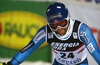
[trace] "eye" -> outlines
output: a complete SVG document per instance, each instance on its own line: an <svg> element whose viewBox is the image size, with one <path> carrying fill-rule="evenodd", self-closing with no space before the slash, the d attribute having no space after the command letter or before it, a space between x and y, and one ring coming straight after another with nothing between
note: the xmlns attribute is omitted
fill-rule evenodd
<svg viewBox="0 0 100 65"><path fill-rule="evenodd" d="M65 25L66 24L63 20L61 24L61 25Z"/></svg>

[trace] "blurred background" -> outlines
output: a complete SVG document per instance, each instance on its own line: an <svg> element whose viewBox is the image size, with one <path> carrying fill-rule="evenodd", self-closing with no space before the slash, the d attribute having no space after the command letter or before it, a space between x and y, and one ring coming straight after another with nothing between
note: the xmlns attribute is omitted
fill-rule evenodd
<svg viewBox="0 0 100 65"><path fill-rule="evenodd" d="M0 0L0 62L6 62L12 59L16 54L18 52L25 46L29 43L29 42L34 36L38 30L40 28L45 25L46 25L46 17L45 13L48 6L52 3L57 2L61 2L65 4L69 10L71 17L71 18L76 19L85 23L90 27L92 32L93 32L94 36L98 43L99 48L100 46L100 25L99 27L100 21L100 0ZM52 65L52 63L55 57L49 44L45 42L41 47L40 47L25 60L21 65ZM97 65L97 64L94 59L90 56L88 52L89 65Z"/></svg>

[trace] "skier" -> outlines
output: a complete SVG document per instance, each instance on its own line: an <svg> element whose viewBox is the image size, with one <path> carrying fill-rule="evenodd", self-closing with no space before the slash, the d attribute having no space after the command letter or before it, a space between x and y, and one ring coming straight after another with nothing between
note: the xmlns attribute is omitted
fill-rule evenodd
<svg viewBox="0 0 100 65"><path fill-rule="evenodd" d="M87 54L87 49L89 52L98 64L100 65L100 54L97 43L89 27L84 23L77 20L71 18L70 15L70 14L66 6L62 3L57 2L52 4L47 8L46 13L47 21L47 25L46 25L39 29L35 36L34 37L29 43L28 45L21 50L13 57L11 61L10 60L7 64L5 63L1 63L1 65L18 65L20 64L29 57L31 53L32 53L40 46L46 41L47 42L51 45L55 54L55 57L53 65L88 65Z"/></svg>

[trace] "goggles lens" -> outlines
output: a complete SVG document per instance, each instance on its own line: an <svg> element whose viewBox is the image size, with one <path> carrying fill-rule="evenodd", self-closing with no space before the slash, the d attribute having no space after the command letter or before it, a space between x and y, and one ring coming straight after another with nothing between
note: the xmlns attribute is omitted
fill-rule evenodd
<svg viewBox="0 0 100 65"><path fill-rule="evenodd" d="M55 30L56 30L58 26L65 27L67 26L68 22L67 20L62 20L64 21L61 21L57 23L49 24L52 29Z"/></svg>

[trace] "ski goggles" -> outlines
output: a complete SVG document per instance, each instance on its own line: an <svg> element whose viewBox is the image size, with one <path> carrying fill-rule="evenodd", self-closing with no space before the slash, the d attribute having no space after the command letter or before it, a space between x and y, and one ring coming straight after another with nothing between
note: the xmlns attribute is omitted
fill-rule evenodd
<svg viewBox="0 0 100 65"><path fill-rule="evenodd" d="M57 23L54 23L48 25L52 28L52 30L56 31L59 25L61 28L64 28L68 26L69 23L66 19L61 21Z"/></svg>

